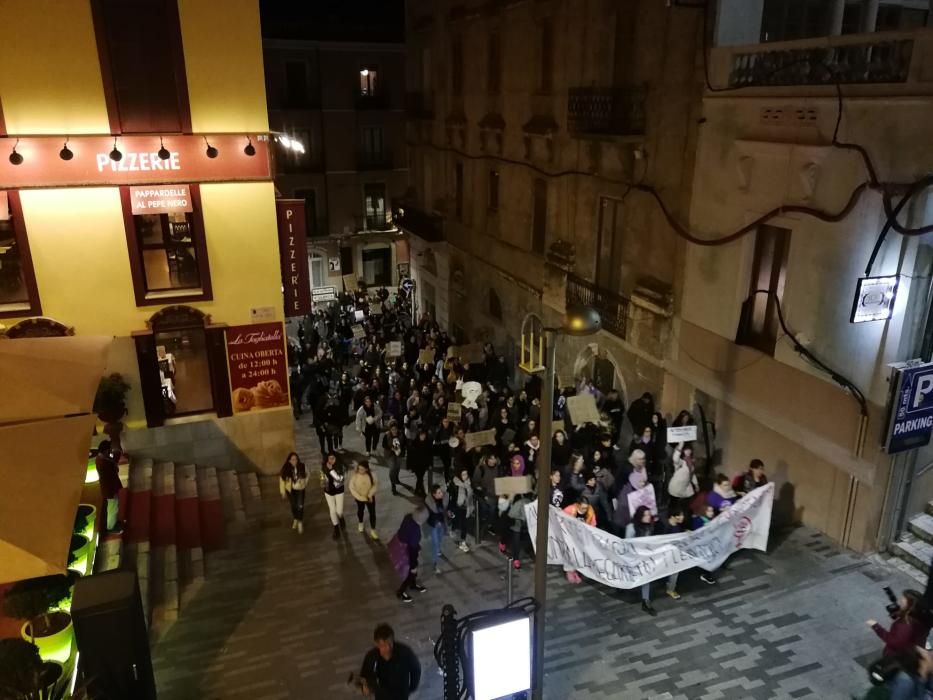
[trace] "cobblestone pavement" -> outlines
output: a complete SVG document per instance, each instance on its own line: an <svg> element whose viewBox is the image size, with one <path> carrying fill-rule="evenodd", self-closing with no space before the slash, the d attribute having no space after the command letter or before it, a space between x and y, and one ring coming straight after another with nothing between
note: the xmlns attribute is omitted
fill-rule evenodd
<svg viewBox="0 0 933 700"><path fill-rule="evenodd" d="M657 591L658 617L650 618L640 610L636 591L616 591L590 582L571 587L556 568L550 575L545 697L549 700L621 698L665 698L671 700L847 698L866 689L864 663L880 653L880 642L863 623L869 617L884 619L882 586L907 587L909 579L856 555L840 551L820 534L802 528L772 535L771 553L741 552L730 560L715 587L702 584L694 571L680 575L682 599L676 603ZM373 625L388 621L421 658L426 673L416 700L441 700L441 679L431 656L442 604L452 603L460 614L501 606L505 601L505 561L492 543L462 554L449 539L444 544L447 559L439 576L427 572L422 581L429 590L405 607L393 596L397 583L383 545L357 532L351 499L346 502L347 533L335 544L324 500L315 480L308 494L304 536L287 529L291 519L269 479L263 485L272 514L256 521L250 533L230 539L227 549L208 558L207 580L152 651L162 700L325 699L356 696L345 683L370 643ZM389 539L415 500L390 496L386 469L379 466L378 527L384 541ZM318 467L317 440L304 419L299 425L299 450L308 464ZM514 579L516 597L532 593L533 566L527 565ZM349 439L349 452L360 449L359 439Z"/></svg>

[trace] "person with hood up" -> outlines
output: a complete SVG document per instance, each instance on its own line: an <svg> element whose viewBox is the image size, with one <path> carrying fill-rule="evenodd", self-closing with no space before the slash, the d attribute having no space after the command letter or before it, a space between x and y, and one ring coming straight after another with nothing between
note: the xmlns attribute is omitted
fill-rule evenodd
<svg viewBox="0 0 933 700"><path fill-rule="evenodd" d="M671 497L670 509L682 508L700 491L695 471L693 448L681 442L676 447L673 453L672 461L674 472L668 484L668 492Z"/></svg>
<svg viewBox="0 0 933 700"><path fill-rule="evenodd" d="M644 428L650 425L651 421L651 416L655 409L653 396L649 392L645 392L640 398L635 400L628 409L628 417L633 429L633 433L637 436L641 436Z"/></svg>
<svg viewBox="0 0 933 700"><path fill-rule="evenodd" d="M514 569L521 569L521 553L525 548L525 542L528 538L528 527L525 512L525 506L531 503L531 494L519 494L513 500L508 511L508 515L511 521L511 547L512 565Z"/></svg>
<svg viewBox="0 0 933 700"><path fill-rule="evenodd" d="M452 480L448 490L450 497L450 505L454 523L454 529L459 531L460 537L459 549L464 552L470 552L466 539L469 521L473 514L475 506L473 488L467 469L462 469Z"/></svg>
<svg viewBox="0 0 933 700"><path fill-rule="evenodd" d="M422 526L427 522L429 515L428 509L420 507L413 512L404 516L396 536L406 547L408 556L408 574L397 591L396 596L404 603L411 603L412 599L408 593L409 590L415 590L422 593L427 590L425 586L419 584L417 580L419 557L421 546Z"/></svg>
<svg viewBox="0 0 933 700"><path fill-rule="evenodd" d="M518 453L511 455L509 476L516 477L524 476L526 473L526 465L524 457L521 454Z"/></svg>

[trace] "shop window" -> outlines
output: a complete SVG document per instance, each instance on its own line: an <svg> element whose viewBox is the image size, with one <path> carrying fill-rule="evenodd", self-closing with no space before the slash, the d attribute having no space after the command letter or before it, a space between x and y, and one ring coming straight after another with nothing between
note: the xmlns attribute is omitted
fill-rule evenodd
<svg viewBox="0 0 933 700"><path fill-rule="evenodd" d="M392 285L391 249L388 245L383 247L362 249L362 254L363 278L367 285L384 286Z"/></svg>
<svg viewBox="0 0 933 700"><path fill-rule="evenodd" d="M177 0L95 0L92 5L103 81L112 130L116 133L166 133L191 132L191 123Z"/></svg>
<svg viewBox="0 0 933 700"><path fill-rule="evenodd" d="M377 94L379 70L373 66L367 66L360 69L359 74L360 83L359 86L360 96L365 97L370 97Z"/></svg>
<svg viewBox="0 0 933 700"><path fill-rule="evenodd" d="M129 187L120 187L132 275L137 306L165 303L170 300L207 300L212 298L212 294L198 185L189 185L193 211L133 215Z"/></svg>
<svg viewBox="0 0 933 700"><path fill-rule="evenodd" d="M547 213L548 203L547 181L542 178L535 178L533 188L533 215L531 249L533 253L544 254L546 238Z"/></svg>
<svg viewBox="0 0 933 700"><path fill-rule="evenodd" d="M311 251L309 259L309 269L311 284L312 288L316 288L326 286L327 278L327 274L326 261L324 256L321 252L315 251Z"/></svg>
<svg viewBox="0 0 933 700"><path fill-rule="evenodd" d="M742 306L740 321L736 339L737 344L750 346L773 356L779 331L777 308L783 297L791 230L774 226L761 225L756 234L754 256L748 296Z"/></svg>
<svg viewBox="0 0 933 700"><path fill-rule="evenodd" d="M488 179L488 209L491 211L498 211L499 205L499 188L500 176L498 171L490 169Z"/></svg>
<svg viewBox="0 0 933 700"><path fill-rule="evenodd" d="M0 191L0 318L41 314L41 309L18 191Z"/></svg>

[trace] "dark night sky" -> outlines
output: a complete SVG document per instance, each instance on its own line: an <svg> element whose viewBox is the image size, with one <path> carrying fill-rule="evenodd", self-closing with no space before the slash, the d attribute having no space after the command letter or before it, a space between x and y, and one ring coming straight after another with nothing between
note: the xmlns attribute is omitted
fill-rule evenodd
<svg viewBox="0 0 933 700"><path fill-rule="evenodd" d="M404 40L404 0L260 0L263 36L267 38L348 41L400 42Z"/></svg>

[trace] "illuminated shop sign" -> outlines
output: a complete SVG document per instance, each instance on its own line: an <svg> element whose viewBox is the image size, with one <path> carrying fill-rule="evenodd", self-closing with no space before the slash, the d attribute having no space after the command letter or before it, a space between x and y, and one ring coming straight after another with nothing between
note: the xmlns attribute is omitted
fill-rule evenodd
<svg viewBox="0 0 933 700"><path fill-rule="evenodd" d="M19 137L11 136L0 138L0 189L54 187L92 185L141 185L145 184L271 180L268 135L224 134L220 135L165 135L50 137Z"/></svg>
<svg viewBox="0 0 933 700"><path fill-rule="evenodd" d="M181 213L193 212L189 184L174 184L159 186L134 186L129 188L133 215Z"/></svg>
<svg viewBox="0 0 933 700"><path fill-rule="evenodd" d="M871 321L886 320L891 318L896 297L898 277L891 276L889 277L867 277L859 279L850 319L850 323L861 323Z"/></svg>

